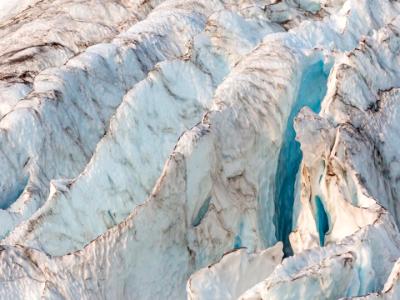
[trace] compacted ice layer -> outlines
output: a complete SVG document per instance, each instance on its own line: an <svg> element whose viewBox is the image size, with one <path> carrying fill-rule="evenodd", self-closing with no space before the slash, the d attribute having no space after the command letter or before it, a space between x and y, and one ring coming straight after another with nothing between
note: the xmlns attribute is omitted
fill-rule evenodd
<svg viewBox="0 0 400 300"><path fill-rule="evenodd" d="M276 230L276 239L284 242L284 251L286 255L293 254L289 242L289 234L292 230L292 221L293 207L295 192L295 184L297 175L302 158L299 142L294 139L296 135L293 124L295 118L303 106L308 106L315 112L319 112L321 102L326 93L326 84L329 72L324 67L324 63L320 61L309 67L303 74L300 85L297 99L293 106L287 122L279 155L275 181L275 196L274 194L275 209L274 222Z"/></svg>

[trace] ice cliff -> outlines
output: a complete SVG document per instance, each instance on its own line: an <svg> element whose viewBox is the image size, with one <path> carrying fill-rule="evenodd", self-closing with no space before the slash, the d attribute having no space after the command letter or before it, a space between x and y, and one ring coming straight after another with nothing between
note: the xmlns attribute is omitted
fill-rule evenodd
<svg viewBox="0 0 400 300"><path fill-rule="evenodd" d="M400 299L400 147L400 1L390 0L20 0L0 1L0 299L179 299L204 300L247 299Z"/></svg>

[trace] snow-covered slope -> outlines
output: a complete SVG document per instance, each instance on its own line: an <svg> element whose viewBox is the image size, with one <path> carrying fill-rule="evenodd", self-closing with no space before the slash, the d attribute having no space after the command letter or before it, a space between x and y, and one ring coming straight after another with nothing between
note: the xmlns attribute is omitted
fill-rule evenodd
<svg viewBox="0 0 400 300"><path fill-rule="evenodd" d="M337 299L354 297L396 299L400 253L400 209L398 196L400 187L399 113L400 65L400 2L388 0L237 0L93 1L62 0L21 1L0 3L0 235L0 299L9 299L297 299Z"/></svg>

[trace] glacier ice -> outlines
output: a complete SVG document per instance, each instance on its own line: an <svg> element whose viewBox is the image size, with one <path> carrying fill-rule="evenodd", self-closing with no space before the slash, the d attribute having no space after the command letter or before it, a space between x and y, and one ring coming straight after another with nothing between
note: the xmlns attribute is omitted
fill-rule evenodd
<svg viewBox="0 0 400 300"><path fill-rule="evenodd" d="M274 269L281 261L283 257L282 244L278 242L275 246L255 253L249 254L246 249L240 249L224 254L220 261L196 272L189 280L187 284L188 299L211 299L215 298L222 299L235 299L248 289L258 282L271 274Z"/></svg>
<svg viewBox="0 0 400 300"><path fill-rule="evenodd" d="M326 91L326 83L329 71L324 69L324 65L321 60L312 65L303 73L298 90L297 98L291 109L290 114L288 118L278 159L278 165L276 171L275 186L274 188L275 192L274 199L275 203L274 224L277 229L276 235L277 239L284 242L286 255L292 253L289 241L289 234L292 229L292 211L295 194L295 186L296 178L302 157L299 143L295 139L296 134L293 125L294 119L298 114L301 108L306 106L316 112L319 112L321 102L325 95Z"/></svg>
<svg viewBox="0 0 400 300"><path fill-rule="evenodd" d="M61 181L51 183L54 188L45 204L23 225L18 228L7 238L6 242L33 246L53 255L61 255L79 249L105 231L123 220L135 206L143 202L150 193L161 171L163 164L172 150L180 134L196 124L206 109L210 107L213 92L221 77L220 72L202 70L202 60L196 57L193 61L170 60L156 65L154 71L149 72L147 78L136 84L134 88L126 94L124 100L111 120L109 128L104 137L98 144L94 154L86 169L76 179L69 182ZM207 33L194 38L203 39L193 51L204 54L207 50L217 61L229 56L241 56L229 47L218 46L218 56L216 46L207 42ZM256 34L246 40L245 34L232 36L237 44L246 42L246 46L254 40L258 40ZM227 20L240 21L239 15L226 11L216 14L221 15ZM261 28L268 32L273 30L268 22ZM61 246L56 236L62 237L65 246ZM228 35L229 31L222 28L218 33ZM81 204L82 196L87 198L84 208ZM51 210L51 216L43 217ZM209 39L215 34L210 33ZM228 61L225 68L229 69ZM145 173L140 170L150 170ZM193 219L193 223L200 222ZM157 153L152 149L158 149Z"/></svg>
<svg viewBox="0 0 400 300"><path fill-rule="evenodd" d="M116 0L93 1L71 0L19 0L0 2L0 286L0 299L308 299L399 299L400 238L399 229L400 152L397 143L399 139L400 2L392 0Z"/></svg>
<svg viewBox="0 0 400 300"><path fill-rule="evenodd" d="M28 182L22 194L8 210L1 211L2 219L1 233L4 237L19 223L30 216L41 206L48 196L51 179L75 177L80 173L92 155L98 142L104 135L110 118L126 93L133 85L142 79L148 71L154 67L157 62L182 55L187 51L185 43L204 26L204 15L179 9L177 14L172 8L167 11L162 9L153 11L146 20L135 25L126 32L117 37L112 43L103 43L90 47L59 68L46 69L34 78L33 89L26 100L18 102L15 108L0 120L0 126L3 130L0 139L10 141L4 144L3 152L7 154L0 161L2 168L10 170L11 177L4 173L0 175L1 180L2 198L20 189L21 178L29 177ZM148 29L143 37L139 28L147 25ZM23 136L29 136L29 146L25 145ZM152 56L143 50L150 51L151 47L155 48ZM167 31L169 34L168 38L162 38ZM174 33L179 35L176 39L172 38ZM82 88L88 85L88 89Z"/></svg>

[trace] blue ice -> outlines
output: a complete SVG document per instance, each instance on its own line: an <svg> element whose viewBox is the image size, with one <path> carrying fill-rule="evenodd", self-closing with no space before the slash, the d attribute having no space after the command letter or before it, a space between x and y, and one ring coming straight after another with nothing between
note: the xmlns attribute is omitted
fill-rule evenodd
<svg viewBox="0 0 400 300"><path fill-rule="evenodd" d="M302 158L302 154L300 148L300 144L295 140L294 119L303 107L307 106L317 114L320 110L320 104L326 93L329 71L325 70L322 60L307 69L302 78L297 99L291 111L284 134L283 141L279 155L278 164L275 180L275 209L274 222L276 230L276 239L284 243L284 252L286 256L292 255L292 251L289 240L289 235L292 230L292 221L293 207L295 192L295 184L296 178Z"/></svg>

